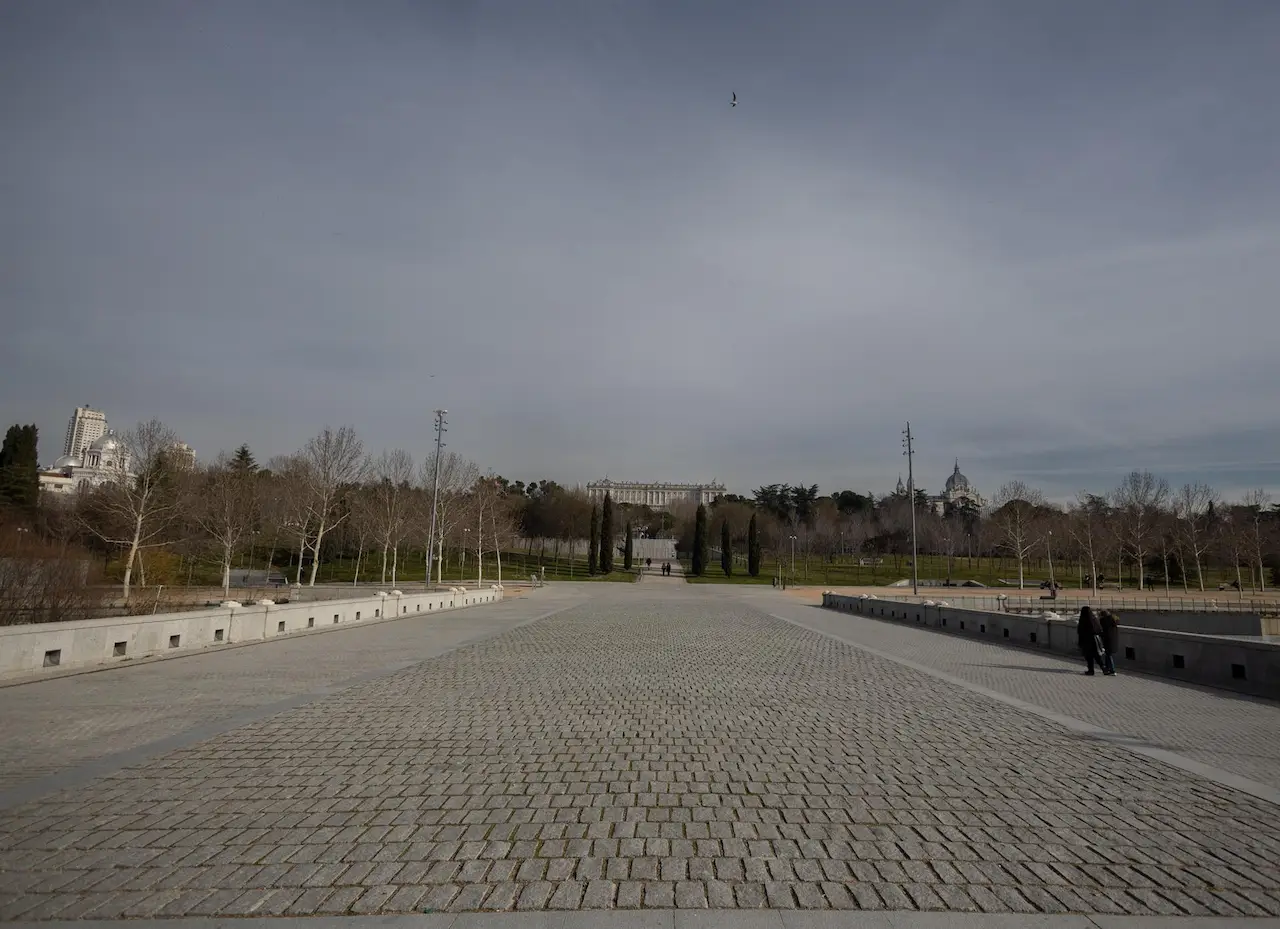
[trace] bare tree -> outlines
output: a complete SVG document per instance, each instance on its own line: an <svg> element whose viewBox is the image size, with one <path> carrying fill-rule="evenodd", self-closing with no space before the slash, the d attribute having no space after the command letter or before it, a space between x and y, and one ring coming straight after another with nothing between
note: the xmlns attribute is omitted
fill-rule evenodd
<svg viewBox="0 0 1280 929"><path fill-rule="evenodd" d="M298 561L294 581L295 585L301 585L305 555L314 525L314 519L311 507L311 487L313 482L309 462L300 454L273 457L269 462L270 479L260 485L262 500L261 506L273 524L273 533L291 540L296 547Z"/></svg>
<svg viewBox="0 0 1280 929"><path fill-rule="evenodd" d="M435 567L437 584L442 582L444 556L443 551L445 540L455 534L466 514L463 512L466 493L479 476L478 466L454 452L443 452L440 461L436 506L437 563ZM433 453L422 465L422 479L429 495L435 466Z"/></svg>
<svg viewBox="0 0 1280 929"><path fill-rule="evenodd" d="M1113 495L1122 540L1137 564L1139 579L1139 591L1145 588L1145 556L1153 542L1154 533L1169 495L1169 487L1165 478L1158 478L1150 472L1134 470L1126 476Z"/></svg>
<svg viewBox="0 0 1280 929"><path fill-rule="evenodd" d="M347 517L339 511L338 505L343 487L361 480L363 465L363 446L352 427L344 426L335 431L327 427L308 442L301 454L308 466L307 475L309 482L310 512L315 528L311 541L313 556L309 582L309 586L314 586L319 566L324 535Z"/></svg>
<svg viewBox="0 0 1280 929"><path fill-rule="evenodd" d="M86 527L106 543L119 546L126 550L122 592L125 603L129 600L133 569L142 549L163 543L166 530L179 512L179 496L176 492L174 470L168 466L168 454L178 441L175 433L156 418L139 424L120 438L120 454L104 455L102 466L110 475L109 482L92 493L84 512L88 515Z"/></svg>
<svg viewBox="0 0 1280 929"><path fill-rule="evenodd" d="M1273 499L1263 488L1246 493L1243 504L1249 515L1249 551L1252 575L1255 568L1257 572L1257 580L1255 584L1258 590L1266 591L1265 569L1266 528Z"/></svg>
<svg viewBox="0 0 1280 929"><path fill-rule="evenodd" d="M373 514L373 530L382 547L381 582L386 584L389 554L392 586L396 583L399 548L409 530L413 499L414 464L410 454L400 448L382 454L378 459L369 463L366 468L372 479L369 493Z"/></svg>
<svg viewBox="0 0 1280 929"><path fill-rule="evenodd" d="M1213 489L1202 482L1182 485L1173 498L1173 511L1182 544L1193 559L1200 591L1205 591L1204 561L1213 544L1212 534L1208 525L1209 515L1219 501Z"/></svg>
<svg viewBox="0 0 1280 929"><path fill-rule="evenodd" d="M253 529L260 513L255 477L251 472L234 468L225 456L220 456L216 462L204 471L191 474L186 483L187 511L216 547L221 561L223 597L229 596L230 577L233 558Z"/></svg>
<svg viewBox="0 0 1280 929"><path fill-rule="evenodd" d="M1110 514L1107 500L1105 496L1081 492L1068 518L1068 531L1078 546L1083 559L1087 561L1093 594L1098 592L1098 565L1104 556L1107 542L1107 528Z"/></svg>
<svg viewBox="0 0 1280 929"><path fill-rule="evenodd" d="M1044 500L1042 493L1019 480L1015 480L1000 486L993 499L990 521L997 532L1002 544L1017 560L1019 589L1025 588L1025 561L1039 541L1037 522Z"/></svg>

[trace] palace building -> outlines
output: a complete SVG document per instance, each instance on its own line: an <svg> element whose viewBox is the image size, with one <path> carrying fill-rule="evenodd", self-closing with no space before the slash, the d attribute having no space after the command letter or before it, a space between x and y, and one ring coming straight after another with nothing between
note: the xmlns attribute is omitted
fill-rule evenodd
<svg viewBox="0 0 1280 929"><path fill-rule="evenodd" d="M661 483L649 483L626 481L616 481L606 478L600 481L588 483L586 488L588 497L593 503L602 501L607 492L615 503L626 503L660 509L682 502L690 502L698 504L710 504L726 492L725 486L714 481L707 484Z"/></svg>

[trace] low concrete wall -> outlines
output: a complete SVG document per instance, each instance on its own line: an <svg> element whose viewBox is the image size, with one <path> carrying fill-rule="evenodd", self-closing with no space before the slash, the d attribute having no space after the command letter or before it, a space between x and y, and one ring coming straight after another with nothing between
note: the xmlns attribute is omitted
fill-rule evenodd
<svg viewBox="0 0 1280 929"><path fill-rule="evenodd" d="M1186 682L1201 684L1280 700L1280 642L1231 639L1208 635L1123 626L1119 628L1119 651L1115 658L1118 670L1126 667ZM1080 659L1075 619L1052 619L999 612L903 602L894 600L823 593L823 607L854 614L939 629L946 632L1026 647L1039 648Z"/></svg>
<svg viewBox="0 0 1280 929"><path fill-rule="evenodd" d="M350 599L233 606L151 615L0 627L0 677L43 670L111 663L181 650L187 651L214 645L260 641L303 631L397 616L424 615L502 600L502 591L496 587L410 594L395 591Z"/></svg>

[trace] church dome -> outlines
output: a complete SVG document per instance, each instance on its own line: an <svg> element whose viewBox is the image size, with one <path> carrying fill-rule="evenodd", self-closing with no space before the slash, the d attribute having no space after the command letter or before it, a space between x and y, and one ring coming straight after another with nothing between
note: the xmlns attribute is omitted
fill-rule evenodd
<svg viewBox="0 0 1280 929"><path fill-rule="evenodd" d="M75 456L68 455L58 458L53 465L53 470L63 470L69 468L77 468L81 466L81 460Z"/></svg>
<svg viewBox="0 0 1280 929"><path fill-rule="evenodd" d="M120 443L113 430L109 430L108 432L93 442L88 448L88 450L101 452L110 451L117 451L120 447Z"/></svg>
<svg viewBox="0 0 1280 929"><path fill-rule="evenodd" d="M971 488L969 481L960 471L957 458L953 474L945 481L945 489L949 492L968 492Z"/></svg>

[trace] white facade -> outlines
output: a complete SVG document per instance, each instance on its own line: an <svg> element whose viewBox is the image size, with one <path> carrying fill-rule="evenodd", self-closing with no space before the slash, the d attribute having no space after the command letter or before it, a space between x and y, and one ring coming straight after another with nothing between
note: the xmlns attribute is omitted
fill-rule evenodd
<svg viewBox="0 0 1280 929"><path fill-rule="evenodd" d="M183 442L176 442L172 449L172 453L174 462L179 467L195 469L197 463L197 459L196 454L193 448Z"/></svg>
<svg viewBox="0 0 1280 929"><path fill-rule="evenodd" d="M105 413L86 407L77 407L68 425L64 444L63 457L81 458L87 447L102 437L108 431Z"/></svg>
<svg viewBox="0 0 1280 929"><path fill-rule="evenodd" d="M130 471L130 457L127 449L111 429L86 448L82 457L74 456L63 456L56 461L52 469L39 473L39 485L42 492L59 496L72 494L82 486L91 487L122 479L131 480L136 476Z"/></svg>
<svg viewBox="0 0 1280 929"><path fill-rule="evenodd" d="M613 502L647 506L654 508L663 508L682 502L690 502L709 505L725 493L725 485L714 482L707 484L649 483L626 481L613 481L607 479L587 484L588 498L593 502L602 502L606 493L610 494Z"/></svg>

